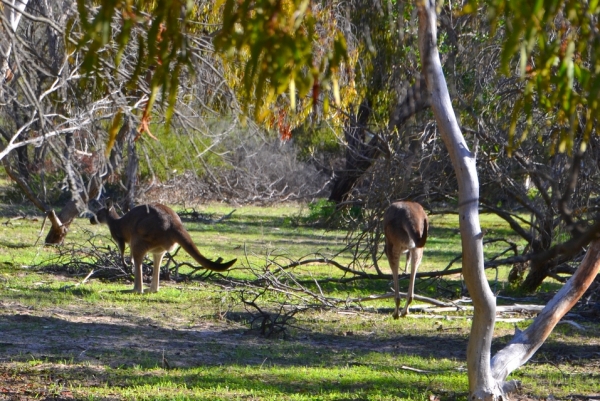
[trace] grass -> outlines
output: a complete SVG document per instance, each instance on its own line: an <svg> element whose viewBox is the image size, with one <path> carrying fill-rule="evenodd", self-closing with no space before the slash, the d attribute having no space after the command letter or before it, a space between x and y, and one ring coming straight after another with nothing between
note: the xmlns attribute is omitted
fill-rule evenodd
<svg viewBox="0 0 600 401"><path fill-rule="evenodd" d="M396 321L391 318L392 299L373 301L338 309L313 308L296 315L286 338L266 338L248 330L251 315L240 302L240 292L218 277L186 283L164 282L160 293L139 295L130 293L131 282L105 282L95 279L81 285L83 277L57 273L51 274L32 267L56 257L60 249L35 245L43 219L31 209L7 207L0 209L0 279L0 396L32 398L159 400L392 400L423 400L435 395L447 400L466 400L468 387L464 361L471 322L467 312L444 313L441 319L419 315ZM259 269L273 259L284 263L310 254L335 255L345 246L345 231L317 229L300 224L308 209L300 205L282 205L275 208L239 207L229 219L212 225L183 221L202 253L209 257L238 258L238 264L225 278L244 279L254 277L249 268ZM529 363L512 375L523 382L525 395L544 398L550 394L559 399L578 394L595 394L600 373L597 354L600 329L598 323L580 322L585 331L561 324ZM456 228L456 216L434 216L421 271L443 270L460 251L460 237ZM362 280L344 284L332 282L320 285L325 295L344 299L388 292L389 280ZM105 226L92 226L84 219L75 221L67 238L70 244L85 244L92 236L97 244L113 246ZM445 297L461 290L460 274L439 279L418 280L418 294ZM316 264L293 269L297 277L340 277L340 270L331 266ZM487 238L502 237L517 241L502 222L485 214L481 222ZM499 322L495 328L494 351L510 340L515 324ZM507 269L488 270L489 281L502 294L512 294L506 285ZM215 218L228 214L234 208L226 205L206 205L196 209ZM503 243L493 243L485 247L487 258L503 251ZM281 296L266 293L258 302L267 309ZM350 253L343 253L335 258L342 264L350 263ZM177 258L192 262L182 251ZM382 259L379 265L387 272L387 261ZM547 291L556 290L556 284L548 283ZM12 220L19 212L29 217ZM529 322L521 321L517 325L523 329Z"/></svg>

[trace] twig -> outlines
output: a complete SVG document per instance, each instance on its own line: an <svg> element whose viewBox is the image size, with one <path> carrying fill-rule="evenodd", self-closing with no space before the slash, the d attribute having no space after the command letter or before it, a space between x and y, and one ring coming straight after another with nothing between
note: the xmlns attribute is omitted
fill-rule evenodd
<svg viewBox="0 0 600 401"><path fill-rule="evenodd" d="M67 285L62 287L61 290L65 291L66 290L70 288L75 287L75 288L86 283L90 277L94 274L95 270L93 268L82 281L76 284L72 285Z"/></svg>
<svg viewBox="0 0 600 401"><path fill-rule="evenodd" d="M82 285L86 283L90 277L94 274L95 270L93 268L84 279L79 283L76 286Z"/></svg>
<svg viewBox="0 0 600 401"><path fill-rule="evenodd" d="M403 365L403 366L400 367L400 369L406 370L419 373L428 374L434 373L433 371L423 370Z"/></svg>

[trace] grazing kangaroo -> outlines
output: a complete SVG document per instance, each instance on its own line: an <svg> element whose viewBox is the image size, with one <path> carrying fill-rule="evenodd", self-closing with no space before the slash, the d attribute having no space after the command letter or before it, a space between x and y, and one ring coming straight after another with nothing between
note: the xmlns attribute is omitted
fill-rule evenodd
<svg viewBox="0 0 600 401"><path fill-rule="evenodd" d="M411 273L405 308L400 316L404 317L408 313L409 305L413 300L415 276L423 254L423 248L426 242L428 230L428 218L424 210L420 204L413 202L401 201L391 204L385 213L383 222L385 238L385 251L392 272L395 295L395 311L393 315L393 319L398 319L400 299L398 284L398 272L400 256L406 252L407 254L405 270L406 271L409 261L411 262Z"/></svg>
<svg viewBox="0 0 600 401"><path fill-rule="evenodd" d="M150 252L154 257L154 264L150 292L157 292L159 288L159 281L160 267L164 254L175 249L177 243L201 265L205 268L216 271L225 271L237 261L237 258L226 263L221 263L221 257L216 261L212 261L204 257L198 250L189 234L185 229L178 215L170 208L161 204L152 204L137 206L120 218L110 202L106 207L101 209L90 220L90 224L108 224L112 238L117 242L121 256L122 263L125 267L125 260L124 256L125 244L129 244L134 268L134 292L143 293L142 264L145 255Z"/></svg>

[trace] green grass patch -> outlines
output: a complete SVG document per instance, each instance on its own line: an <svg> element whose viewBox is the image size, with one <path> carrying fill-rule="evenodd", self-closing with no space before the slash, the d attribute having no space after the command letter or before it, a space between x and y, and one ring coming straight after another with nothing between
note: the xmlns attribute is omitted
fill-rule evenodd
<svg viewBox="0 0 600 401"><path fill-rule="evenodd" d="M254 279L267 264L272 271L306 255L332 257L343 266L351 264L352 252L339 252L348 244L345 230L310 227L303 224L313 211L305 205L287 204L269 208L246 206L237 208L231 217L213 225L183 219L185 225L202 253L209 258L238 259L236 266L224 275L186 282L163 281L159 294L132 294L130 280L110 281L95 279L82 283L87 271L77 275L40 270L44 263L52 263L64 248L84 249L90 241L101 247L115 247L105 226L91 226L86 219L76 219L62 248L42 246L40 234L43 218L34 210L15 206L0 208L0 377L1 395L52 398L150 400L422 400L434 395L446 400L465 400L468 392L465 360L470 328L470 311L460 311L420 314L400 320L391 319L392 299L366 301L336 308L313 307L295 315L285 337L266 338L248 330L253 312L240 302L241 289L231 284ZM525 394L538 397L566 398L574 394L595 394L599 380L598 354L600 326L593 322L582 322L583 331L571 325L559 325L530 362L510 376L523 381ZM313 292L341 299L352 299L389 292L392 284L388 279L339 282L345 274L334 266L314 263L289 269L290 274ZM432 215L430 234L420 272L460 267L460 260L450 267L450 261L461 253L456 215ZM441 298L455 298L462 289L460 273L440 279L418 279L416 293ZM482 215L481 224L487 238L501 238L518 241L503 222L489 215ZM516 323L500 321L496 326L493 352L509 342ZM500 294L513 294L506 284L507 268L486 271L492 287ZM278 292L266 292L256 301L271 313L273 304L301 302ZM233 206L212 204L195 208L215 220L233 211ZM488 259L505 250L507 244L497 241L484 246ZM385 257L378 261L383 272L389 272ZM182 250L177 260L193 262ZM550 292L558 286L550 281L544 288ZM526 320L517 323L522 330L530 323ZM247 295L259 289L246 288Z"/></svg>

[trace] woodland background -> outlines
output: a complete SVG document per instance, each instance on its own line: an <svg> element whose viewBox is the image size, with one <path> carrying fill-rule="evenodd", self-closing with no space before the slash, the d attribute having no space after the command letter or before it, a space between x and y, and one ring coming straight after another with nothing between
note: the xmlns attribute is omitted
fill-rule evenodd
<svg viewBox="0 0 600 401"><path fill-rule="evenodd" d="M212 202L273 205L288 201L310 202L324 225L346 229L354 260L348 273L358 277L369 276L372 265L380 278L378 251L382 236L379 220L392 199L411 199L422 203L432 215L458 213L458 181L434 114L418 45L420 2L382 1L319 2L299 1L211 2L116 2L2 1L0 115L1 159L12 186L13 202L31 202L53 222L44 240L49 244L63 244L73 220L96 210L107 196L118 201L124 213L138 203L153 201L182 205ZM437 45L455 116L476 161L479 184L479 212L495 214L507 223L524 247L505 237L506 251L484 263L486 268L510 267L509 283L525 293L532 293L547 279L565 282L575 272L587 247L599 234L598 193L600 158L596 121L599 91L597 2L453 2L437 5Z"/></svg>

